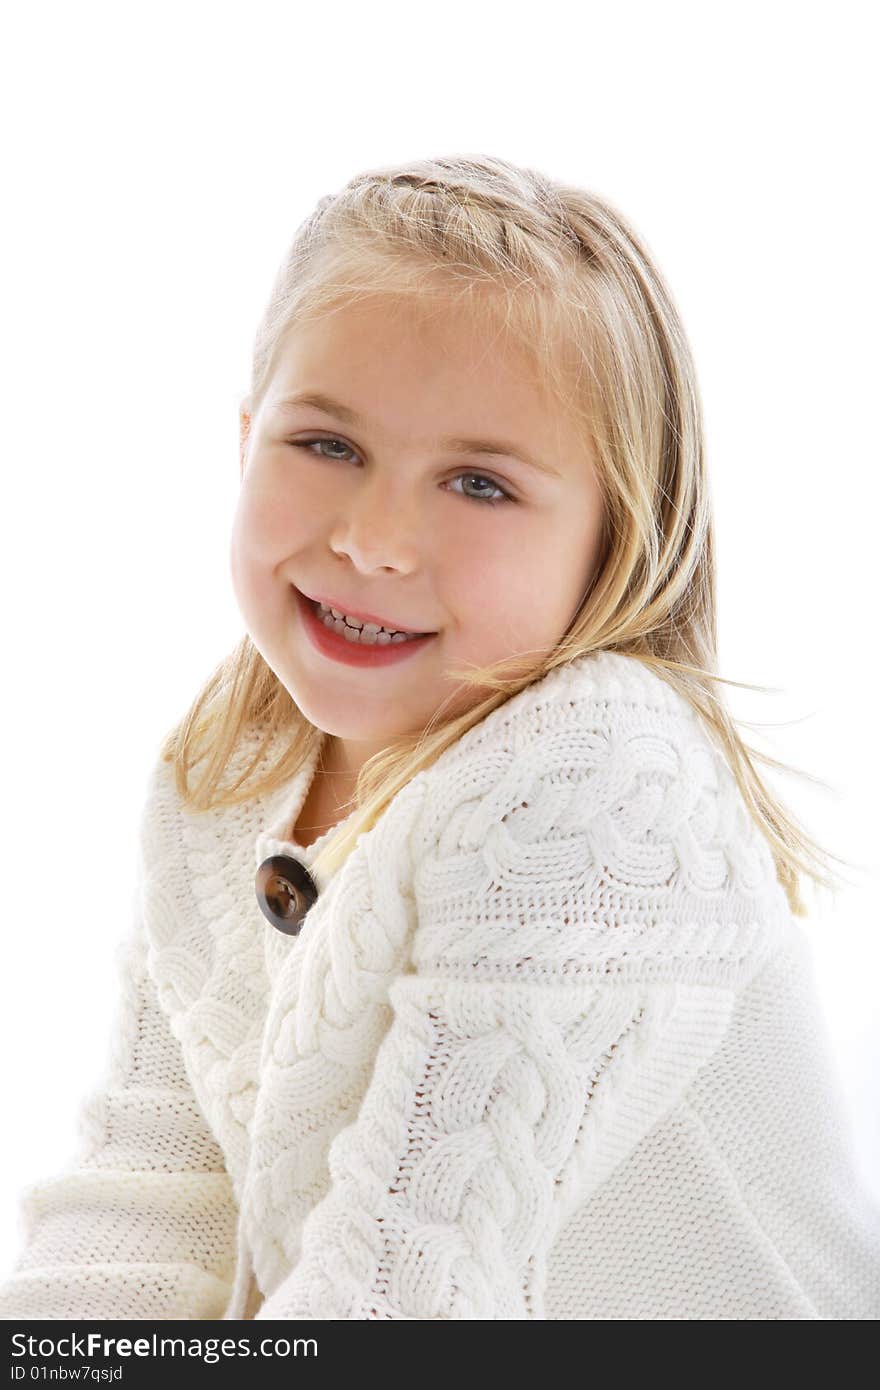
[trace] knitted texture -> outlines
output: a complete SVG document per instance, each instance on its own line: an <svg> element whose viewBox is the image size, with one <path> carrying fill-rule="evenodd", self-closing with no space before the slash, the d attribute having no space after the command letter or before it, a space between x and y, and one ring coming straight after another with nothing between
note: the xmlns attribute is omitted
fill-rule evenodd
<svg viewBox="0 0 880 1390"><path fill-rule="evenodd" d="M296 938L275 931L258 910L254 871L270 853L294 853L309 866L321 843L302 849L289 838L316 768L316 751L286 786L242 806L194 815L179 803L169 766L153 768L143 815L136 926L125 968L109 1081L89 1098L83 1155L60 1176L29 1189L22 1256L0 1294L1 1316L191 1318L875 1318L880 1312L880 1214L862 1187L804 933L790 914L766 840L750 818L728 767L693 709L661 678L634 659L602 652L558 669L506 702L407 784L321 892Z"/></svg>
<svg viewBox="0 0 880 1390"><path fill-rule="evenodd" d="M77 1156L55 1177L31 1184L23 1196L20 1212L26 1238L13 1280L0 1290L2 1317L72 1319L95 1315L119 1319L219 1318L228 1302L237 1214L221 1152L198 1107L183 1065L181 1049L172 1036L146 968L146 948L139 918L135 927L117 948L116 962L121 984L112 1031L109 1063L101 1084L86 1095L79 1110Z"/></svg>

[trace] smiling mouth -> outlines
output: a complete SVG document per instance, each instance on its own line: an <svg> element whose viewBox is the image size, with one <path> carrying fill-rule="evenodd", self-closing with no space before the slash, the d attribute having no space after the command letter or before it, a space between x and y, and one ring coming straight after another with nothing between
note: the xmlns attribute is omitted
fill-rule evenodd
<svg viewBox="0 0 880 1390"><path fill-rule="evenodd" d="M300 591L302 597L309 605L320 621L331 631L335 630L344 636L346 631L361 633L376 638L382 643L389 639L408 640L436 635L434 631L399 629L378 620L355 617L340 608Z"/></svg>
<svg viewBox="0 0 880 1390"><path fill-rule="evenodd" d="M341 638L347 645L360 649L367 648L371 649L407 645L423 641L437 634L433 632L412 632L405 630L386 628L377 623L357 620L298 590L301 599L311 611L314 618L322 628L334 637Z"/></svg>

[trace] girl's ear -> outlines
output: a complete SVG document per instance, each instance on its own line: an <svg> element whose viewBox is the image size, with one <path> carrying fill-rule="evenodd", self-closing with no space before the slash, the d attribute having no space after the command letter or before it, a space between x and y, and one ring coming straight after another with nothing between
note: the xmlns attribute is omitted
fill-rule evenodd
<svg viewBox="0 0 880 1390"><path fill-rule="evenodd" d="M247 397L240 405L240 477L243 477L245 466L245 457L250 428L251 417L248 407Z"/></svg>

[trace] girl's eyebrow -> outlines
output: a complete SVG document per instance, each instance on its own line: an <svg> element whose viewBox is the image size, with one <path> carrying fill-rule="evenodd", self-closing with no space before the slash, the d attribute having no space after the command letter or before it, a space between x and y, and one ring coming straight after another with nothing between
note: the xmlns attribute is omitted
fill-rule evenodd
<svg viewBox="0 0 880 1390"><path fill-rule="evenodd" d="M536 458L524 452L521 447L502 440L491 441L447 437L439 438L437 444L442 449L474 455L493 455L511 457L538 471L556 478L563 477L547 460ZM269 406L282 410L309 407L323 413L334 416L355 427L361 427L366 423L357 412L323 392L303 392L294 395L278 398L269 402Z"/></svg>

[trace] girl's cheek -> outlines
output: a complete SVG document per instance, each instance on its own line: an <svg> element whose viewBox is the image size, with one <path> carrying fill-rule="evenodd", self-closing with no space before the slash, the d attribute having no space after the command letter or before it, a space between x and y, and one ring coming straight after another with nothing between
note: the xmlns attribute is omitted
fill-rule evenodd
<svg viewBox="0 0 880 1390"><path fill-rule="evenodd" d="M299 533L303 528L305 518L312 513L307 499L298 498L260 485L240 497L234 525L234 529L244 544L259 547L279 539Z"/></svg>

